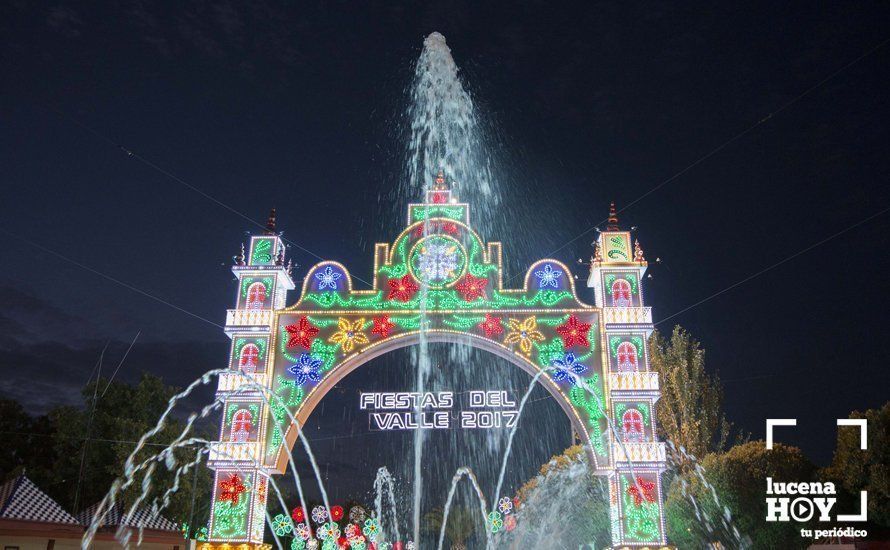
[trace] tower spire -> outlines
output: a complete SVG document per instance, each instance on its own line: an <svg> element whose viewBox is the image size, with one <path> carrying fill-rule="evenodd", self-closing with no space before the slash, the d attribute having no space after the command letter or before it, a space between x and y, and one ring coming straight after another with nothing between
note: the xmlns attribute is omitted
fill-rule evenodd
<svg viewBox="0 0 890 550"><path fill-rule="evenodd" d="M613 200L610 205L609 215L607 220L607 224L606 231L619 231L620 229L619 224L618 226L619 221L617 215L616 206Z"/></svg>
<svg viewBox="0 0 890 550"><path fill-rule="evenodd" d="M274 235L276 231L276 209L272 208L269 215L266 226L265 235Z"/></svg>
<svg viewBox="0 0 890 550"><path fill-rule="evenodd" d="M444 175L444 171L440 169L437 174L435 181L435 185L434 190L447 190L448 188Z"/></svg>
<svg viewBox="0 0 890 550"><path fill-rule="evenodd" d="M451 198L451 192L445 178L444 171L440 169L435 178L433 187L426 191L426 203L441 204L448 203Z"/></svg>

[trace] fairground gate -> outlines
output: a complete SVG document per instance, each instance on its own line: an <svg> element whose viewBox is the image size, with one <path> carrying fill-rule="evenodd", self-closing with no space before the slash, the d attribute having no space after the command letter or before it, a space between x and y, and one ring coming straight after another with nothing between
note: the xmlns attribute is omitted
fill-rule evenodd
<svg viewBox="0 0 890 550"><path fill-rule="evenodd" d="M641 246L619 227L613 203L606 229L598 235L587 281L595 300L593 306L580 301L570 267L550 258L537 261L527 270L521 288L503 288L501 242L485 242L471 227L470 205L458 202L440 176L421 204L408 204L407 226L392 242L375 245L373 289L355 289L347 267L331 260L318 263L307 271L296 303L288 306L288 292L296 289L272 212L265 234L253 236L231 269L239 281L235 308L228 310L225 330L231 339L230 371L219 378L218 395L225 401L219 441L212 445L207 465L216 472L207 548L256 548L262 546L268 498L278 502L269 489L268 476L284 473L300 427L327 392L352 371L385 352L419 343L421 312L425 312L427 341L464 342L504 358L531 374L547 371L539 380L560 405L586 446L591 470L608 478L613 548L659 548L665 545L661 474L665 468L665 446L656 439L655 403L660 396L658 373L650 371L646 340L653 329L651 308L645 306L642 285L647 265ZM609 429L608 414L616 430Z"/></svg>

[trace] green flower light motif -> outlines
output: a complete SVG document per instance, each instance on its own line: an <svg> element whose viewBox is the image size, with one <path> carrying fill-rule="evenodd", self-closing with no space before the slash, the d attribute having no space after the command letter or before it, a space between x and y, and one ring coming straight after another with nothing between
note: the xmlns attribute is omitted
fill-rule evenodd
<svg viewBox="0 0 890 550"><path fill-rule="evenodd" d="M278 537L287 535L293 531L293 524L291 518L283 514L279 514L272 520L272 529Z"/></svg>
<svg viewBox="0 0 890 550"><path fill-rule="evenodd" d="M363 533L371 542L375 542L379 533L379 526L376 520L372 518L368 518L364 523Z"/></svg>
<svg viewBox="0 0 890 550"><path fill-rule="evenodd" d="M488 521L489 527L492 533L496 533L500 531L503 527L503 521L501 513L494 511L488 514Z"/></svg>

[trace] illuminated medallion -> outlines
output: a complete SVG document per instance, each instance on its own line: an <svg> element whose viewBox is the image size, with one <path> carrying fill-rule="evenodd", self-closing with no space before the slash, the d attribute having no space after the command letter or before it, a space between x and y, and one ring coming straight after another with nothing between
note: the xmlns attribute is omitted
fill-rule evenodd
<svg viewBox="0 0 890 550"><path fill-rule="evenodd" d="M432 288L441 288L450 286L463 276L467 268L467 257L465 249L457 240L449 236L441 235L432 235L419 240L410 251L408 264L411 274L418 280L428 285Z"/></svg>

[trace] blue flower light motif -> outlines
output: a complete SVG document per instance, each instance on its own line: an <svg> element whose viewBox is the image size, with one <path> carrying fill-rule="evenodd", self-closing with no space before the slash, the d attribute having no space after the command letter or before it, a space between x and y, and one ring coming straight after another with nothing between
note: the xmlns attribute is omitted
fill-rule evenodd
<svg viewBox="0 0 890 550"><path fill-rule="evenodd" d="M286 370L295 376L296 385L302 386L308 380L318 383L321 379L321 375L320 368L324 362L320 359L317 359L307 353L302 353L299 357L297 362Z"/></svg>
<svg viewBox="0 0 890 550"><path fill-rule="evenodd" d="M323 290L327 288L334 290L338 290L338 285L336 281L342 278L342 274L333 270L331 266L327 266L324 270L317 273L313 276L318 280L317 286L318 290Z"/></svg>
<svg viewBox="0 0 890 550"><path fill-rule="evenodd" d="M552 265L548 263L544 266L543 270L535 271L534 274L538 279L538 285L539 289L543 289L549 286L555 289L559 289L559 280L564 273L560 270L554 269Z"/></svg>
<svg viewBox="0 0 890 550"><path fill-rule="evenodd" d="M566 353L563 358L556 358L552 360L553 369L552 370L552 376L555 381L560 382L567 381L573 386L577 385L577 380L576 375L580 375L588 369L585 365L578 363L574 353Z"/></svg>

